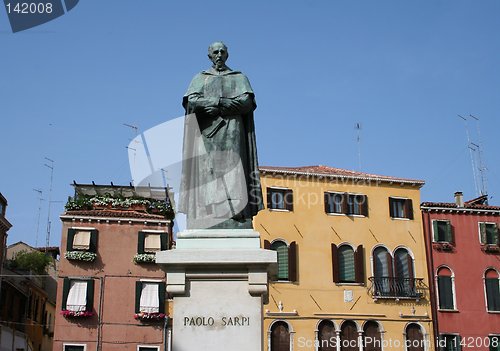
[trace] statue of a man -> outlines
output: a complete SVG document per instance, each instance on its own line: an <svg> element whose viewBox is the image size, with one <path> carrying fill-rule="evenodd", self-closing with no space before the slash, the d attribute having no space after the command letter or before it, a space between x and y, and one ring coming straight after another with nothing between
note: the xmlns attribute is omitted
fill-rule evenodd
<svg viewBox="0 0 500 351"><path fill-rule="evenodd" d="M211 68L195 75L183 99L186 116L183 151L183 168L178 211L187 215L187 229L216 228L232 228L247 229L252 228L252 219L262 207L262 196L258 166L253 112L256 107L253 91L246 76L240 72L231 70L225 63L228 57L227 47L221 42L215 42L209 46L208 55L213 64Z"/></svg>

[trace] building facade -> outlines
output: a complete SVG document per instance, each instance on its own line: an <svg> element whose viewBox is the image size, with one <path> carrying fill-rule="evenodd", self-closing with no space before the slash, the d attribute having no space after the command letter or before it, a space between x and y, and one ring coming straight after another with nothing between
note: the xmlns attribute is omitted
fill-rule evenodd
<svg viewBox="0 0 500 351"><path fill-rule="evenodd" d="M169 249L172 241L172 212L165 189L141 189L130 187L87 185L75 185L76 196L66 204L66 211L61 217L63 224L61 245L62 253L59 272L54 350L61 351L119 350L138 351L164 351L169 343L170 333L168 314L168 304L165 294L165 273L154 264L156 251Z"/></svg>
<svg viewBox="0 0 500 351"><path fill-rule="evenodd" d="M278 251L278 270L276 279L270 284L269 303L264 309L264 350L276 351L305 350L374 350L392 350L413 351L434 349L429 288L421 215L418 207L423 181L381 176L321 166L295 168L261 167L261 182L267 206L254 218L254 228L260 232L263 247Z"/></svg>
<svg viewBox="0 0 500 351"><path fill-rule="evenodd" d="M462 192L455 195L455 202L448 203L426 202L421 204L429 265L429 276L432 283L431 290L436 332L439 336L440 348L448 350L483 350L500 351L500 252L499 241L500 207L487 205L487 196L464 202Z"/></svg>

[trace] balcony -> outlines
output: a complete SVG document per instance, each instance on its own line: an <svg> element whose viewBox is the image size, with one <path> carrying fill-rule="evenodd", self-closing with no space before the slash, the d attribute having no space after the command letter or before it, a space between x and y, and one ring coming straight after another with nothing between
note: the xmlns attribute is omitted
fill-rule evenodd
<svg viewBox="0 0 500 351"><path fill-rule="evenodd" d="M422 278L405 278L383 277L370 277L369 280L371 283L369 287L369 292L374 300L381 299L393 299L397 300L404 299L413 299L418 301L424 297L427 287L424 283Z"/></svg>

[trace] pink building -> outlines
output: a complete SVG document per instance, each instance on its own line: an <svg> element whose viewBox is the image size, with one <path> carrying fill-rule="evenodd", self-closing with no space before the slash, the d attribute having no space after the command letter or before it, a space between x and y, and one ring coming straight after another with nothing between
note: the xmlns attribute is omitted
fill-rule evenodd
<svg viewBox="0 0 500 351"><path fill-rule="evenodd" d="M165 274L155 263L155 251L170 249L172 241L172 212L166 189L141 189L130 187L87 185L75 185L75 197L66 204L66 212L60 216L63 223L61 246L61 259L59 272L54 343L54 350L61 351L119 350L124 351L164 351L169 343L170 333L167 302L165 294Z"/></svg>
<svg viewBox="0 0 500 351"><path fill-rule="evenodd" d="M499 242L500 206L488 206L486 195L464 203L462 193L456 193L454 203L443 203L425 202L421 205L426 243L428 264L431 284L431 291L436 332L440 337L439 348L446 351L461 350L481 351L486 350L500 351L500 253Z"/></svg>

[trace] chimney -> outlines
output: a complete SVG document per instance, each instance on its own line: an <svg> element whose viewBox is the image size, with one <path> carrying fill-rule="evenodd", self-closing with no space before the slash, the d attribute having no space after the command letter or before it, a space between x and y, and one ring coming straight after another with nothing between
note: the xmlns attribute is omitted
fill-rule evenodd
<svg viewBox="0 0 500 351"><path fill-rule="evenodd" d="M454 196L455 198L455 202L458 208L459 207L464 207L463 193L461 192L455 192Z"/></svg>

